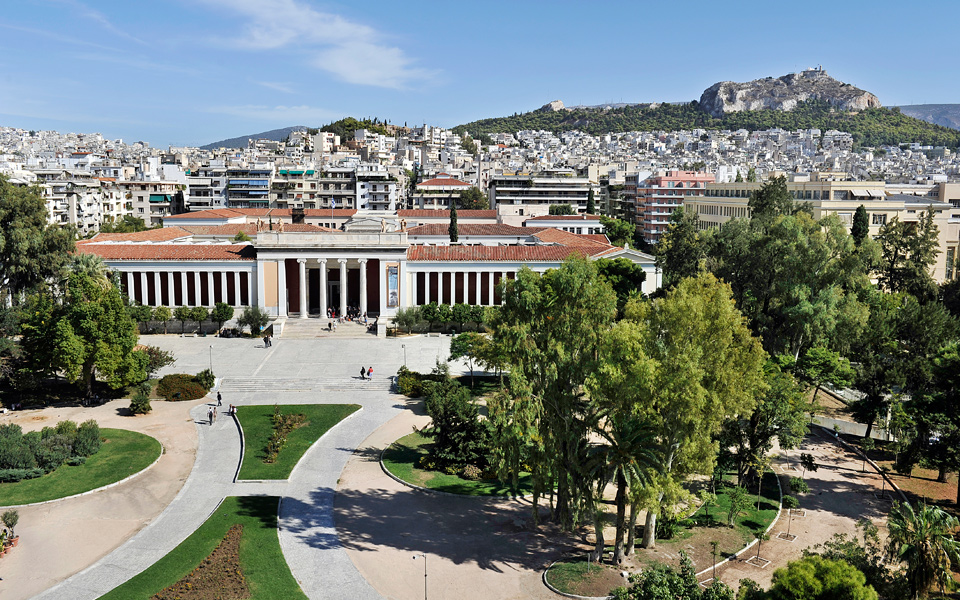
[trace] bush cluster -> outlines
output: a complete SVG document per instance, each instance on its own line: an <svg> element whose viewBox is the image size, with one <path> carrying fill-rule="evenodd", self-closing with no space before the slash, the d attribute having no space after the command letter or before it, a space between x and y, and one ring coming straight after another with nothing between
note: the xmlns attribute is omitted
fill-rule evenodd
<svg viewBox="0 0 960 600"><path fill-rule="evenodd" d="M0 482L13 482L37 477L55 470L65 463L72 465L82 465L88 457L99 451L102 442L98 424L91 419L77 426L73 421L62 421L54 427L45 427L41 431L23 434L21 427L15 424L0 425Z"/></svg>
<svg viewBox="0 0 960 600"><path fill-rule="evenodd" d="M479 418L479 411L467 388L448 378L438 382L430 381L424 384L426 399L426 410L432 421L430 429L423 432L434 439L429 457L433 466L453 475L458 475L470 479L480 479L489 462L491 436L487 422Z"/></svg>
<svg viewBox="0 0 960 600"><path fill-rule="evenodd" d="M186 374L175 374L167 375L161 378L157 386L157 394L169 401L185 400L196 400L204 397L214 384L214 377L212 372L208 369L194 376Z"/></svg>
<svg viewBox="0 0 960 600"><path fill-rule="evenodd" d="M448 378L445 374L436 373L424 374L410 370L406 366L401 366L398 372L397 386L400 393L413 398L421 397L426 395L424 383L428 382L442 382Z"/></svg>
<svg viewBox="0 0 960 600"><path fill-rule="evenodd" d="M279 406L275 405L272 418L273 430L267 442L265 453L264 463L272 463L276 462L278 455L285 445L290 432L306 424L306 417L303 413L285 415L281 413Z"/></svg>

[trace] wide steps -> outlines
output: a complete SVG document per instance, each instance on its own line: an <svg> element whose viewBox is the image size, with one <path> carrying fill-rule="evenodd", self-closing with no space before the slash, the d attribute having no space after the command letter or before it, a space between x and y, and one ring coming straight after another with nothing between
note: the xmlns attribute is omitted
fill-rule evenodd
<svg viewBox="0 0 960 600"><path fill-rule="evenodd" d="M374 377L373 379L361 380L355 376L340 378L329 377L311 378L275 378L253 377L230 377L224 378L219 389L222 393L266 393L331 392L352 392L360 390L390 392L393 387L392 377Z"/></svg>
<svg viewBox="0 0 960 600"><path fill-rule="evenodd" d="M286 339L346 338L358 338L376 335L367 331L367 325L349 322L338 324L337 329L333 331L327 330L327 319L301 319L293 318L287 320L283 327L281 338Z"/></svg>

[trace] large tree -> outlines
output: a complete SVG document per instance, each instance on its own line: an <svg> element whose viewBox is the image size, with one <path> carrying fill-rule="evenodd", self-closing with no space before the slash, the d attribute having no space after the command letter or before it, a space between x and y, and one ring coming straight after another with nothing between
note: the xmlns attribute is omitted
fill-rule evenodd
<svg viewBox="0 0 960 600"><path fill-rule="evenodd" d="M599 277L595 264L579 257L571 257L560 267L540 275L526 268L520 269L515 280L506 282L503 288L503 304L494 324L494 339L506 357L512 372L511 383L516 380L529 391L516 397L529 396L539 435L546 450L545 457L550 463L538 466L536 475L549 477L556 492L554 518L564 529L573 527L580 515L590 490L582 470L588 430L595 418L595 409L585 396L583 386L588 376L596 370L601 337L613 321L616 313L616 298L609 284ZM508 400L499 407L507 413L515 409Z"/></svg>
<svg viewBox="0 0 960 600"><path fill-rule="evenodd" d="M62 304L51 298L39 302L35 312L23 327L23 348L37 359L33 363L51 373L62 372L68 381L78 383L87 393L91 393L94 379L99 377L115 389L141 381L146 377L147 356L134 350L138 340L136 324L130 317L121 293L112 282L94 279L84 273L73 273L68 278ZM40 292L41 297L49 296L50 290Z"/></svg>
<svg viewBox="0 0 960 600"><path fill-rule="evenodd" d="M71 227L49 225L47 221L48 215L40 189L36 187L20 187L9 183L5 177L0 176L0 292L5 292L14 304L20 304L24 294L42 282L59 280L74 248L75 230Z"/></svg>
<svg viewBox="0 0 960 600"><path fill-rule="evenodd" d="M676 490L686 477L696 473L712 473L718 449L714 438L725 420L735 415L748 414L753 408L756 394L761 385L765 355L757 339L752 336L732 299L729 286L719 282L710 274L684 280L662 298L649 302L631 301L626 308L626 319L615 326L622 332L609 338L609 345L603 345L600 369L590 383L594 395L621 406L630 406L633 413L651 426L657 437L654 449L659 467L654 492L649 495L643 545L647 548L654 547L657 516L664 498Z"/></svg>
<svg viewBox="0 0 960 600"><path fill-rule="evenodd" d="M952 586L951 562L960 563L960 542L953 539L952 534L960 525L957 519L938 507L921 505L915 510L909 503L894 505L888 520L890 554L906 563L908 579L914 599L927 597L934 584L942 591Z"/></svg>
<svg viewBox="0 0 960 600"><path fill-rule="evenodd" d="M663 273L663 287L672 288L685 278L695 276L703 270L704 266L706 248L697 230L697 216L693 211L678 207L671 216L668 228L661 238L657 246L656 263Z"/></svg>
<svg viewBox="0 0 960 600"><path fill-rule="evenodd" d="M608 238L613 245L623 247L628 243L633 240L636 230L635 226L626 221L601 215L600 221L604 226Z"/></svg>
<svg viewBox="0 0 960 600"><path fill-rule="evenodd" d="M460 208L467 210L485 210L490 208L487 196L476 186L473 186L460 193L459 202Z"/></svg>
<svg viewBox="0 0 960 600"><path fill-rule="evenodd" d="M621 257L614 259L599 258L595 262L600 276L610 283L617 298L618 313L622 314L628 300L632 297L642 295L641 288L645 280L646 274L641 266L625 258Z"/></svg>
<svg viewBox="0 0 960 600"><path fill-rule="evenodd" d="M881 248L881 258L877 274L879 283L885 289L892 292L906 292L916 297L919 301L925 302L937 299L938 289L932 275L932 268L939 253L939 229L934 221L935 213L931 207L927 212L920 216L918 223L901 222L897 216L881 228L877 238Z"/></svg>
<svg viewBox="0 0 960 600"><path fill-rule="evenodd" d="M450 243L458 243L458 219L456 203L457 202L453 201L450 204L450 220L448 229Z"/></svg>
<svg viewBox="0 0 960 600"><path fill-rule="evenodd" d="M869 217L864 205L859 205L854 215L851 231L851 235L854 240L855 244L859 247L867 237L869 233Z"/></svg>

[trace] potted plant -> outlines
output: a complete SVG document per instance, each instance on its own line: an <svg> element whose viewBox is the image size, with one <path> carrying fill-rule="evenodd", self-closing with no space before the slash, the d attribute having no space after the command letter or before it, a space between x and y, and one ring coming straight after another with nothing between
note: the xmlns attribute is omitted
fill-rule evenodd
<svg viewBox="0 0 960 600"><path fill-rule="evenodd" d="M19 536L15 536L14 529L19 520L19 515L18 511L14 509L11 509L4 512L0 517L3 523L9 532L8 541L11 546L16 547L19 541Z"/></svg>

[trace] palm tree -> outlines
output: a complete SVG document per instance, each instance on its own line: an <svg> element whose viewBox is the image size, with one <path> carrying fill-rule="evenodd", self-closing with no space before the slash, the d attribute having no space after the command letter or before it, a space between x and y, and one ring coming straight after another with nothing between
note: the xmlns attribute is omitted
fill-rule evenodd
<svg viewBox="0 0 960 600"><path fill-rule="evenodd" d="M85 273L91 277L94 281L101 282L109 282L109 268L99 256L94 254L80 253L71 254L70 265L69 267L72 272Z"/></svg>
<svg viewBox="0 0 960 600"><path fill-rule="evenodd" d="M599 428L599 433L607 443L594 447L589 464L593 465L592 472L601 483L597 486L602 490L604 484L613 480L617 488L615 502L617 513L614 564L621 564L625 558L624 546L626 511L629 489L635 490L646 485L648 481L648 472L659 465L654 450L656 441L654 433L645 423L633 416L623 418L608 413L605 427Z"/></svg>
<svg viewBox="0 0 960 600"><path fill-rule="evenodd" d="M895 504L890 513L888 522L889 534L888 551L890 556L898 558L907 564L908 579L914 599L925 598L935 583L941 592L952 584L951 561L960 562L960 543L952 538L952 532L960 526L960 521L937 507L923 504L916 512L910 504Z"/></svg>

